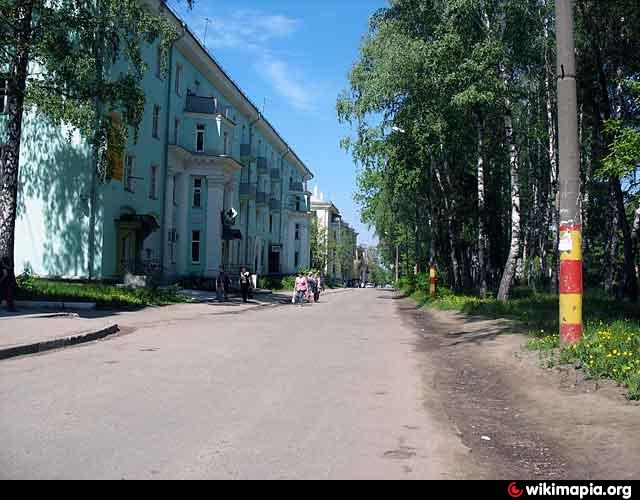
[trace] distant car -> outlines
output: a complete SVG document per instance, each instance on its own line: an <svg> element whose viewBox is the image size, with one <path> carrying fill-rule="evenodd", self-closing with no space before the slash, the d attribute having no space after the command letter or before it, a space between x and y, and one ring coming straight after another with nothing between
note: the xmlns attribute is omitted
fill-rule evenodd
<svg viewBox="0 0 640 500"><path fill-rule="evenodd" d="M376 288L375 284L371 283L367 283L366 286L367 289L371 289Z"/></svg>

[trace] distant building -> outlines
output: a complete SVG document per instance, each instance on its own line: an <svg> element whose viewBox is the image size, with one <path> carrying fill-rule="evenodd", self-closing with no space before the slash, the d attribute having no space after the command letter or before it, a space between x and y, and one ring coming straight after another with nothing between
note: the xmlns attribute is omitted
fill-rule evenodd
<svg viewBox="0 0 640 500"><path fill-rule="evenodd" d="M324 194L320 194L316 185L311 198L311 211L316 221L320 240L325 248L318 250L325 252L325 259L326 263L324 271L329 279L339 282L351 282L358 279L355 266L357 255L357 242L358 234L348 223L344 221L338 208L330 201L324 199Z"/></svg>

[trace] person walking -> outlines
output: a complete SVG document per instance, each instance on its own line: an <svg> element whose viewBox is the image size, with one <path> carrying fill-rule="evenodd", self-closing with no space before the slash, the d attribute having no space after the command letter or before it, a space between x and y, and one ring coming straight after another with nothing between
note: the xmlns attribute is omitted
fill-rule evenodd
<svg viewBox="0 0 640 500"><path fill-rule="evenodd" d="M314 300L316 303L319 302L320 295L321 291L321 280L320 275L316 274L314 277L315 281Z"/></svg>
<svg viewBox="0 0 640 500"><path fill-rule="evenodd" d="M315 276L312 272L309 272L308 279L309 288L308 293L308 299L310 303L312 301L317 302L317 282Z"/></svg>
<svg viewBox="0 0 640 500"><path fill-rule="evenodd" d="M0 262L0 307L5 299L7 301L7 307L9 312L16 312L16 309L14 300L15 292L17 285L14 271L10 261L8 258L3 258Z"/></svg>
<svg viewBox="0 0 640 500"><path fill-rule="evenodd" d="M304 273L299 272L296 279L295 283L294 294L295 292L294 301L295 303L299 303L301 307L304 306L305 299L308 289L308 283L307 278L302 274Z"/></svg>
<svg viewBox="0 0 640 500"><path fill-rule="evenodd" d="M250 294L251 288L251 274L247 271L246 267L242 267L240 274L240 285L243 301L244 303L248 303L248 299Z"/></svg>
<svg viewBox="0 0 640 500"><path fill-rule="evenodd" d="M216 288L217 298L220 302L224 301L228 301L228 295L230 284L230 279L223 266L220 266L219 274L216 283Z"/></svg>

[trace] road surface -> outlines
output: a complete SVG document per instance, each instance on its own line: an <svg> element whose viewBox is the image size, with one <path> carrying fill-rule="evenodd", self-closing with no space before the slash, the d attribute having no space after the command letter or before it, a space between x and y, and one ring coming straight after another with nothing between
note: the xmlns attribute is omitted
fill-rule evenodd
<svg viewBox="0 0 640 500"><path fill-rule="evenodd" d="M349 290L323 296L322 303L302 308L286 305L244 311L202 307L150 310L118 318L135 327L112 339L70 349L0 362L0 478L75 479L406 479L636 479L640 473L640 406L621 397L623 389L598 381L587 381L573 366L544 371L536 355L521 350L526 337L511 334L511 324L418 309L412 301L381 290Z"/></svg>
<svg viewBox="0 0 640 500"><path fill-rule="evenodd" d="M0 478L102 478L109 479L206 478L261 479L458 478L469 472L465 457L469 453L448 424L440 404L426 401L421 354L415 350L416 333L401 321L390 292L375 290L352 290L325 296L322 303L302 308L290 306L227 315L199 316L187 320L159 322L109 341L0 363Z"/></svg>

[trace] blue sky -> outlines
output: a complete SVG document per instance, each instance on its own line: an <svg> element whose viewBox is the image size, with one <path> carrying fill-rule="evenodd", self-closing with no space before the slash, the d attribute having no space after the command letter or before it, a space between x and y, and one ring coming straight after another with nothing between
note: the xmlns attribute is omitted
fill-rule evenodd
<svg viewBox="0 0 640 500"><path fill-rule="evenodd" d="M314 172L315 178L311 185L318 184L319 188L341 211L345 219L359 229L361 243L373 243L373 234L361 223L357 205L353 200L356 169L350 156L340 149L339 142L351 130L338 124L335 109L336 97L347 85L348 73L357 56L360 43L367 30L369 17L379 8L386 5L386 0L271 0L267 2L254 0L196 0L193 11L189 11L177 0L171 0L171 4L199 37L203 40L208 19L206 45L222 66L259 108L265 105L265 115Z"/></svg>

